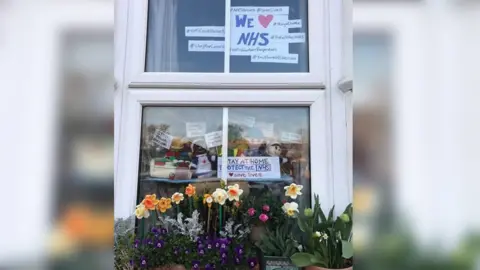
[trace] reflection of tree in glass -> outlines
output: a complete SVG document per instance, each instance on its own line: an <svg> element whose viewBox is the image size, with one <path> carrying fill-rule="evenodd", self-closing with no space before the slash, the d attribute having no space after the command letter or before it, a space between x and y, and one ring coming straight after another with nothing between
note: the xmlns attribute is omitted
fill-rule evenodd
<svg viewBox="0 0 480 270"><path fill-rule="evenodd" d="M242 139L242 135L244 131L243 127L239 126L241 125L233 124L229 124L228 131L228 137L229 143L235 140Z"/></svg>

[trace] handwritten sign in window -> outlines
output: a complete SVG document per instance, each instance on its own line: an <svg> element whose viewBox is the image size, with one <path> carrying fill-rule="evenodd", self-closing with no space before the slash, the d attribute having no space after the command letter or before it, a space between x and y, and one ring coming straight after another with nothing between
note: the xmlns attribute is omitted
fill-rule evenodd
<svg viewBox="0 0 480 270"><path fill-rule="evenodd" d="M278 179L281 177L280 172L280 163L278 157L228 157L227 173L228 171L227 177L233 179L251 178L262 179ZM219 175L221 174L222 166L222 159L218 159L218 167Z"/></svg>

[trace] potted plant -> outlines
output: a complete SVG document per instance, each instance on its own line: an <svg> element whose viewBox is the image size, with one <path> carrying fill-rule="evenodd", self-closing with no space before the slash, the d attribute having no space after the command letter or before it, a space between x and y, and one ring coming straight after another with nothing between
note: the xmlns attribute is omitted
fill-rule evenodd
<svg viewBox="0 0 480 270"><path fill-rule="evenodd" d="M348 205L342 214L334 219L333 213L335 208L333 206L329 213L327 218L320 207L318 195L316 195L315 200L314 209L305 209L303 216L298 216L298 224L300 229L304 234L303 243L304 251L293 254L291 257L292 262L299 267L305 267L310 270L317 269L352 269L353 259L353 247L351 242L352 230L352 204Z"/></svg>
<svg viewBox="0 0 480 270"><path fill-rule="evenodd" d="M285 223L274 229L276 230L266 229L265 233L256 244L262 253L261 265L263 270L271 270L280 268L287 270L298 270L299 268L292 264L290 258L297 250L298 245L292 236L292 232L295 226L289 223Z"/></svg>
<svg viewBox="0 0 480 270"><path fill-rule="evenodd" d="M234 220L243 193L238 184L228 186L223 185L212 193L197 194L195 186L191 185L186 186L183 192L176 192L169 198L157 198L155 194L146 195L144 200L136 207L135 214L137 218L137 233L136 238L132 243L133 254L129 265L135 269L159 270L164 269L172 270L183 269L226 269L231 270L258 269L258 261L255 247L249 240L249 227L245 224Z"/></svg>

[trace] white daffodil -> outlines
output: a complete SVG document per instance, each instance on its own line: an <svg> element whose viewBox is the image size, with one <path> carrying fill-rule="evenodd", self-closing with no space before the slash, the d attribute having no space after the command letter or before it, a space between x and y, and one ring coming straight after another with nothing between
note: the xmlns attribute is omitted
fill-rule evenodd
<svg viewBox="0 0 480 270"><path fill-rule="evenodd" d="M294 202L287 202L282 206L282 210L290 217L294 217L299 212L298 209L298 204Z"/></svg>
<svg viewBox="0 0 480 270"><path fill-rule="evenodd" d="M135 214L138 219L147 218L150 216L149 210L147 209L146 208L144 204L140 204L136 206Z"/></svg>
<svg viewBox="0 0 480 270"><path fill-rule="evenodd" d="M303 187L302 185L297 185L293 183L288 186L284 187L285 192L285 196L287 196L293 199L296 199L298 195L302 195L301 189L302 191Z"/></svg>
<svg viewBox="0 0 480 270"><path fill-rule="evenodd" d="M212 193L212 197L213 197L215 202L221 205L224 205L226 200L228 196L226 191L223 189L217 188L215 192Z"/></svg>
<svg viewBox="0 0 480 270"><path fill-rule="evenodd" d="M233 201L233 200L237 201L241 200L238 198L242 195L243 191L244 190L240 189L238 184L235 184L231 186L228 186L227 194L229 201Z"/></svg>
<svg viewBox="0 0 480 270"><path fill-rule="evenodd" d="M171 198L174 203L178 205L179 203L180 205L180 202L184 200L184 195L181 193L177 192L173 194Z"/></svg>

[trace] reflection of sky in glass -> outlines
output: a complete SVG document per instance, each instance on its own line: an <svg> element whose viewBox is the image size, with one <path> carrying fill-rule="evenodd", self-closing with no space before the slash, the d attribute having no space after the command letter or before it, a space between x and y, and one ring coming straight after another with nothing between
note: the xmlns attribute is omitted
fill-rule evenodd
<svg viewBox="0 0 480 270"><path fill-rule="evenodd" d="M159 125L164 124L170 126L169 130L170 134L177 136L186 136L186 122L206 122L207 132L221 130L223 109L219 107L148 107L144 111L144 116L143 120L145 125ZM273 123L274 125L275 134L278 135L282 132L288 132L297 133L301 130L308 131L309 117L309 110L307 107L283 108L271 107L269 108L229 108L229 114L236 115L255 117L256 122ZM255 129L246 131L255 135Z"/></svg>
<svg viewBox="0 0 480 270"><path fill-rule="evenodd" d="M390 40L388 36L384 35L355 34L353 38L353 53L354 78L355 96L355 102L357 105L366 103L373 99L376 91L383 90L385 89L378 89L378 84L388 83L391 70L391 62L392 54Z"/></svg>

